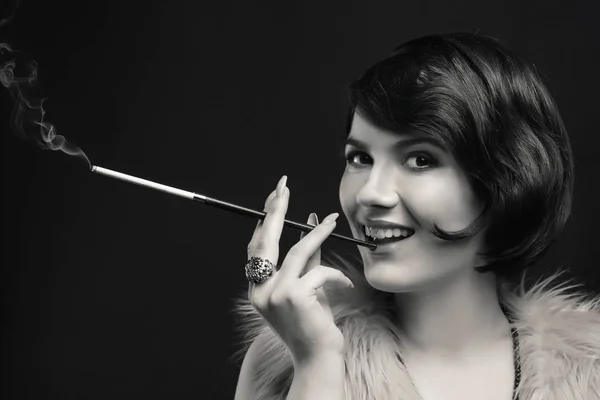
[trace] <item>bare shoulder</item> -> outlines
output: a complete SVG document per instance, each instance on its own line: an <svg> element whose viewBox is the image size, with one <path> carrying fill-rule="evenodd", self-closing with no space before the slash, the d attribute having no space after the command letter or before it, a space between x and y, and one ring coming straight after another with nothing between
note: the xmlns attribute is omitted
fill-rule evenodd
<svg viewBox="0 0 600 400"><path fill-rule="evenodd" d="M237 384L235 396L234 400L255 400L257 393L253 376L253 372L257 370L260 355L264 347L264 338L259 334L256 339L250 345L244 357L240 371Z"/></svg>

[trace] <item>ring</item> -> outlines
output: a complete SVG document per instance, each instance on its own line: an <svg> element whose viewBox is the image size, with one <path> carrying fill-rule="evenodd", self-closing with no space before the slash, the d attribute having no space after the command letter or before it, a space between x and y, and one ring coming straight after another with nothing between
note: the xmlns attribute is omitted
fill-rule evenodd
<svg viewBox="0 0 600 400"><path fill-rule="evenodd" d="M275 270L275 265L270 261L264 258L260 257L251 257L248 261L245 266L245 271L247 279L252 283L259 284L264 282L272 275Z"/></svg>

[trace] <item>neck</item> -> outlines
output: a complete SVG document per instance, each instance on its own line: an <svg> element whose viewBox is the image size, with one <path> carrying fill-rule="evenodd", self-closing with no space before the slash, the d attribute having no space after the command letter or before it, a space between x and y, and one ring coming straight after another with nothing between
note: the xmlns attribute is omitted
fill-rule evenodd
<svg viewBox="0 0 600 400"><path fill-rule="evenodd" d="M458 354L468 352L480 346L486 346L492 341L505 339L510 333L509 324L499 305L496 276L492 273L481 273L471 270L418 291L395 294L395 301L398 311L398 324L405 334L406 345L416 350L429 353L446 354L452 357Z"/></svg>

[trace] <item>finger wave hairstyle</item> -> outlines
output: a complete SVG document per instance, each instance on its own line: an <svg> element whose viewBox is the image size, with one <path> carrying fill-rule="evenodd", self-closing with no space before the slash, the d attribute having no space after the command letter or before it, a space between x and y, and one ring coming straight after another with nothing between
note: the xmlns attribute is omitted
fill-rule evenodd
<svg viewBox="0 0 600 400"><path fill-rule="evenodd" d="M432 35L409 41L401 45L388 57L372 66L349 86L350 110L346 133L350 132L353 114L358 113L380 128L397 132L418 130L435 138L453 155L467 176L473 189L485 206L480 216L462 231L447 232L434 225L431 233L444 240L453 241L469 238L484 229L486 248L481 254L488 263L478 271L493 271L502 276L521 271L538 260L561 232L570 214L572 199L574 173L571 148L567 132L555 103L534 66L495 39L469 33L453 33L442 35Z"/></svg>

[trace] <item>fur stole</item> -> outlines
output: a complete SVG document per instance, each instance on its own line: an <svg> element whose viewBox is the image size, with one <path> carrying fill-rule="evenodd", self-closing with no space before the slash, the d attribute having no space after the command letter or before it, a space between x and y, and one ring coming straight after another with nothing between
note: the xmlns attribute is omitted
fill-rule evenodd
<svg viewBox="0 0 600 400"><path fill-rule="evenodd" d="M503 285L499 290L500 302L514 319L513 324L518 330L521 363L521 380L517 390L520 400L600 400L600 297L590 298L571 290L575 286L554 285L556 275L535 284L532 288L525 290L523 283L515 290ZM355 288L337 292L328 292L336 323L344 335L346 342L345 364L346 368L345 393L348 400L420 400L402 363L398 344L402 337L401 333L392 323L387 312L386 294L370 287L360 271L347 267L347 263L337 257L336 262L327 264L343 270L355 282ZM291 358L285 346L245 297L237 302L235 310L241 321L241 329L244 335L244 348L237 354L242 356L252 341L259 337L261 359L254 376L259 400L285 400L293 378L293 367Z"/></svg>

